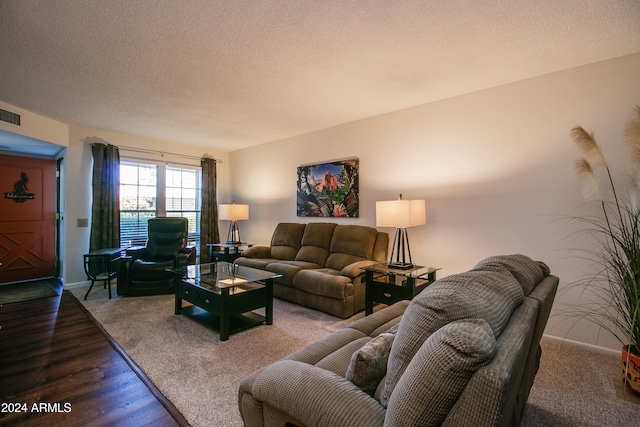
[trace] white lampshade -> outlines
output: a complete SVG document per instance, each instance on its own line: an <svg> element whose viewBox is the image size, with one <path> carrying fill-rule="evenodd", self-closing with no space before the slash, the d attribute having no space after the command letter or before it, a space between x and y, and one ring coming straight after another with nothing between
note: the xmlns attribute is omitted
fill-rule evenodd
<svg viewBox="0 0 640 427"><path fill-rule="evenodd" d="M381 227L389 227L404 228L422 225L426 224L426 213L425 200L406 200L401 199L397 200L376 202L376 226Z"/></svg>
<svg viewBox="0 0 640 427"><path fill-rule="evenodd" d="M224 220L238 221L239 220L249 220L249 206L246 204L234 204L220 204L218 209L219 219Z"/></svg>

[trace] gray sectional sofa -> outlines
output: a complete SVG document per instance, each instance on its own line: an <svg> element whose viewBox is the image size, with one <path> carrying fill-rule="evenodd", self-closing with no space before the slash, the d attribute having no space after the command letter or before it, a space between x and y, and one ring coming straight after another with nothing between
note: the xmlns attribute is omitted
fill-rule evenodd
<svg viewBox="0 0 640 427"><path fill-rule="evenodd" d="M360 269L364 266L386 261L389 240L388 234L371 227L355 225L339 225L334 223L319 222L310 224L290 223L279 223L273 233L270 246L254 246L242 252L242 256L234 261L237 264L270 271L283 275L274 282L274 296L289 301L326 312L342 318L346 318L365 308L365 293L364 272Z"/></svg>
<svg viewBox="0 0 640 427"><path fill-rule="evenodd" d="M540 340L547 322L558 285L558 277L549 274L548 266L522 255L488 257L469 271L439 279L410 301L403 301L382 309L246 377L239 386L239 407L245 426L316 426L320 427L359 426L514 426L520 423L541 357Z"/></svg>

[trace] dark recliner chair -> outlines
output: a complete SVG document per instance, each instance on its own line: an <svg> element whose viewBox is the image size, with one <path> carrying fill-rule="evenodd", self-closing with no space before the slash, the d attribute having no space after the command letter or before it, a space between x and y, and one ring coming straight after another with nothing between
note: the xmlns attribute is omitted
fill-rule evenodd
<svg viewBox="0 0 640 427"><path fill-rule="evenodd" d="M179 217L159 217L148 220L148 239L146 247L137 247L126 249L126 255L120 261L117 278L117 294L124 296L136 296L166 294L174 293L174 275L165 269L196 263L196 247L187 248L188 224L187 218Z"/></svg>

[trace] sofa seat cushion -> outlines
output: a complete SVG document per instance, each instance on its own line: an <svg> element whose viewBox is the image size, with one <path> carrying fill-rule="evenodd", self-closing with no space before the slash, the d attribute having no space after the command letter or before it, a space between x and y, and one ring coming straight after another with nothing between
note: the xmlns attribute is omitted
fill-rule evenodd
<svg viewBox="0 0 640 427"><path fill-rule="evenodd" d="M295 276L293 282L295 288L311 294L341 300L353 295L353 284L350 278L340 275L341 272L328 268L319 269L301 270Z"/></svg>
<svg viewBox="0 0 640 427"><path fill-rule="evenodd" d="M522 287L507 269L498 269L494 271L469 271L439 279L416 296L408 306L402 319L390 354L385 388L381 398L382 402L386 402L416 353L428 337L443 326L457 320L471 318L485 319L496 337L503 330L516 307L521 304L524 298Z"/></svg>
<svg viewBox="0 0 640 427"><path fill-rule="evenodd" d="M486 269L492 267L508 269L522 287L525 295L529 295L535 287L545 276L549 275L549 268L543 263L535 261L524 255L517 254L513 255L502 255L490 257L478 262L473 269L478 270Z"/></svg>
<svg viewBox="0 0 640 427"><path fill-rule="evenodd" d="M370 315L364 317L347 326L350 328L355 329L371 337L374 337L384 332L388 331L393 327L398 325L409 303L409 300L403 300L381 310L376 311Z"/></svg>
<svg viewBox="0 0 640 427"><path fill-rule="evenodd" d="M488 323L481 319L467 319L447 324L431 335L424 343L414 357L390 398L387 407L385 425L410 426L440 426L447 416L477 370L491 361L496 351L496 340Z"/></svg>
<svg viewBox="0 0 640 427"><path fill-rule="evenodd" d="M281 260L273 258L254 258L240 257L234 261L234 263L240 265L258 269L265 270L268 265L274 263L281 261Z"/></svg>
<svg viewBox="0 0 640 427"><path fill-rule="evenodd" d="M304 269L316 269L322 267L318 265L310 262L302 261L279 261L268 264L265 268L265 270L282 275L283 276L278 282L286 285L293 286L294 276L300 271Z"/></svg>
<svg viewBox="0 0 640 427"><path fill-rule="evenodd" d="M361 343L352 348L351 353L345 358L344 371L345 373L351 354L372 338L357 330L349 328L344 328L324 337L317 341L307 346L300 349L285 358L302 362L313 365L319 364L321 360L332 357L332 354L349 345L356 341Z"/></svg>
<svg viewBox="0 0 640 427"><path fill-rule="evenodd" d="M315 366L335 373L340 376L345 377L347 373L353 353L355 353L368 344L372 339L368 335L354 340L337 349L316 363Z"/></svg>

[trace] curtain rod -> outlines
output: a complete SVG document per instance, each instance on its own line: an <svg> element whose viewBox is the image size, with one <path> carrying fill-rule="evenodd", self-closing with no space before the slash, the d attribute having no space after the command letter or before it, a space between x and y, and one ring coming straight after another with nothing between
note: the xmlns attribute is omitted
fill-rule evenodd
<svg viewBox="0 0 640 427"><path fill-rule="evenodd" d="M119 150L143 153L150 154L156 154L162 157L165 155L169 155L194 160L201 160L201 157L186 155L177 153L173 153L155 150L151 150L147 149L133 147L121 146L117 146ZM223 164L222 160L216 159L209 155L205 153L202 157L207 158L211 158L217 163Z"/></svg>

